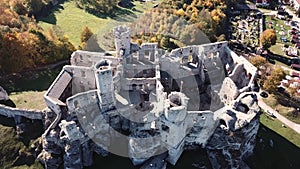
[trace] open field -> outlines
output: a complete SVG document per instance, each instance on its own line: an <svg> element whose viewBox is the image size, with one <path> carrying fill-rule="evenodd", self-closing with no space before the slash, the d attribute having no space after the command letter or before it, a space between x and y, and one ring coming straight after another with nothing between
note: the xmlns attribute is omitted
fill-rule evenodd
<svg viewBox="0 0 300 169"><path fill-rule="evenodd" d="M46 106L44 101L43 96L46 91L62 69L63 65L62 65L50 70L48 69L43 70L26 72L27 73L16 74L11 77L2 77L0 80L0 84L8 93L11 100L15 103L18 108L27 109L32 109L43 110Z"/></svg>
<svg viewBox="0 0 300 169"><path fill-rule="evenodd" d="M44 95L46 91L27 91L25 92L15 93L11 93L10 96L9 96L12 101L16 104L17 108L26 109L31 109L42 110L47 107L44 101L43 96Z"/></svg>
<svg viewBox="0 0 300 169"><path fill-rule="evenodd" d="M110 30L115 26L122 24L127 24L130 22L132 22L145 11L151 9L155 3L159 3L159 1L142 3L138 1L133 1L134 5L135 5L133 9L119 8L118 14L116 17L104 16L96 16L87 12L84 10L77 7L74 1L68 1L56 7L48 17L39 19L39 24L44 30L48 30L54 26L64 33L75 46L78 46L80 43L80 36L82 29L86 26L90 28L95 34L102 35Z"/></svg>
<svg viewBox="0 0 300 169"><path fill-rule="evenodd" d="M282 56L286 56L285 52L281 50L283 49L281 48L285 45L284 44L277 42L276 45L271 46L270 49L271 52Z"/></svg>

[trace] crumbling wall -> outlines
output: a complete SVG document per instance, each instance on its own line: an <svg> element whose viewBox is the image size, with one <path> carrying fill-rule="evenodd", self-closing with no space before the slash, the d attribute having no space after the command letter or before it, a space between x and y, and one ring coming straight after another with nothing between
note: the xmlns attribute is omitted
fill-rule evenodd
<svg viewBox="0 0 300 169"><path fill-rule="evenodd" d="M226 77L223 82L219 95L220 97L222 102L227 105L230 105L238 96L240 94L238 89L236 85L232 79L228 77Z"/></svg>
<svg viewBox="0 0 300 169"><path fill-rule="evenodd" d="M65 66L64 69L72 74L72 95L83 92L96 89L96 82L93 68L86 67L70 66Z"/></svg>
<svg viewBox="0 0 300 169"><path fill-rule="evenodd" d="M38 120L42 120L44 115L44 113L43 111L35 110L30 110L15 108L8 107L6 106L0 105L0 114L6 117L12 117L12 118L16 116L20 116L25 117L29 119Z"/></svg>
<svg viewBox="0 0 300 169"><path fill-rule="evenodd" d="M115 45L117 56L118 58L129 55L131 51L130 52L131 46L130 39L131 31L129 27L123 26L119 26L113 29L113 33L115 40Z"/></svg>
<svg viewBox="0 0 300 169"><path fill-rule="evenodd" d="M246 69L247 75L248 77L249 75L249 82L246 88L245 86L240 92L245 92L249 89L250 89L252 84L253 84L256 77L257 72L257 68L251 64L248 60L241 56L238 56L236 53L229 49L226 45L225 50L231 57L236 66L238 64L243 64L245 71Z"/></svg>
<svg viewBox="0 0 300 169"><path fill-rule="evenodd" d="M124 77L127 78L141 78L144 76L142 75L139 76L139 74L143 74L145 73L146 75L146 77L151 77L151 76L147 75L144 71L148 71L152 70L151 71L155 70L156 65L155 64L145 65L130 64L124 65ZM152 79L154 76L152 75Z"/></svg>
<svg viewBox="0 0 300 169"><path fill-rule="evenodd" d="M121 89L126 91L131 90L136 90L141 89L141 88L143 84L147 84L156 86L156 78L124 78L123 80L122 78L121 85ZM135 87L137 88L134 88Z"/></svg>
<svg viewBox="0 0 300 169"><path fill-rule="evenodd" d="M143 43L141 46L139 51L138 52L138 60L141 61L150 61L154 62L156 59L158 52L157 53L157 48L158 44L156 43Z"/></svg>
<svg viewBox="0 0 300 169"><path fill-rule="evenodd" d="M97 63L100 62L98 61L104 59L108 59L113 62L112 63L113 66L117 66L120 62L121 61L120 58L118 58L107 53L92 52L88 51L76 50L78 51L76 51L72 53L70 61L72 66L76 66L91 67Z"/></svg>
<svg viewBox="0 0 300 169"><path fill-rule="evenodd" d="M201 145L199 146L205 147L205 144L206 146L208 140L214 132L218 124L218 120L214 120L214 113L210 111L189 111L187 117L185 121L187 124L191 124L191 126L185 139L185 143L187 147L191 146L192 147Z"/></svg>

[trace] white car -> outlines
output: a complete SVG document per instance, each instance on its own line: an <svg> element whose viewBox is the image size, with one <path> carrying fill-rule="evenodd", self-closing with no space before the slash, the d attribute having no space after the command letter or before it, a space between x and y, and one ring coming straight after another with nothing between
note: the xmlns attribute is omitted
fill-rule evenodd
<svg viewBox="0 0 300 169"><path fill-rule="evenodd" d="M281 15L279 15L275 16L279 19L284 20L285 18L285 16Z"/></svg>

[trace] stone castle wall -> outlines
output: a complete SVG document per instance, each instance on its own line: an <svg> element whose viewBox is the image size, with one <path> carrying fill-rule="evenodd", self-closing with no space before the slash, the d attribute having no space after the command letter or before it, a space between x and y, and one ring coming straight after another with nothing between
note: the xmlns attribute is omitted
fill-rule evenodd
<svg viewBox="0 0 300 169"><path fill-rule="evenodd" d="M16 116L20 116L25 117L29 119L36 120L42 120L44 116L44 111L36 110L30 110L15 108L8 107L6 106L0 105L0 115L2 115L6 117L12 117L12 118Z"/></svg>

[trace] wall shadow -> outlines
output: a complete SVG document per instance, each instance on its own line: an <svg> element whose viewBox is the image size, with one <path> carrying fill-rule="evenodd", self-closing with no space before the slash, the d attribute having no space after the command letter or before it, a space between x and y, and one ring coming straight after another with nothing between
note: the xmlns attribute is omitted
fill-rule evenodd
<svg viewBox="0 0 300 169"><path fill-rule="evenodd" d="M65 64L62 64L52 69L48 69L48 68L41 70L37 70L25 71L18 73L14 73L0 78L0 86L1 86L9 93L15 92L34 91L44 91L48 89L59 73Z"/></svg>
<svg viewBox="0 0 300 169"><path fill-rule="evenodd" d="M112 10L115 12L111 13L100 13L95 10L96 9L90 8L86 8L85 11L99 18L105 19L109 18L113 18L111 19L121 22L129 22L134 20L134 18L137 18L137 15L133 12L131 10L124 8L116 7Z"/></svg>
<svg viewBox="0 0 300 169"><path fill-rule="evenodd" d="M44 14L37 15L36 18L38 22L41 21L51 24L56 25L57 21L55 14L55 12L61 12L59 11L64 10L64 6L63 8L62 3L58 4L54 6L50 7L46 9L45 10L47 11L42 13Z"/></svg>
<svg viewBox="0 0 300 169"><path fill-rule="evenodd" d="M254 154L246 160L247 164L252 168L259 169L281 169L285 168L294 169L300 169L300 148L295 145L288 140L262 124L261 124L258 132L258 136L256 140L256 146L254 150ZM271 145L271 139L273 143L273 148Z"/></svg>

